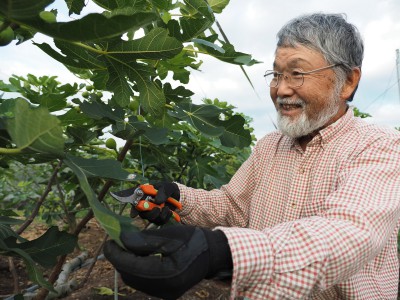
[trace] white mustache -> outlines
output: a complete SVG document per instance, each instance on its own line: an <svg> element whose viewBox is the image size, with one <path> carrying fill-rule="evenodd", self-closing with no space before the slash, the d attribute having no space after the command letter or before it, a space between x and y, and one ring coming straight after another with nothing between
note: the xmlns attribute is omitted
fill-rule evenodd
<svg viewBox="0 0 400 300"><path fill-rule="evenodd" d="M306 105L304 101L301 99L300 98L296 99L284 98L278 97L277 100L277 104L282 105L297 105L302 107L302 108Z"/></svg>

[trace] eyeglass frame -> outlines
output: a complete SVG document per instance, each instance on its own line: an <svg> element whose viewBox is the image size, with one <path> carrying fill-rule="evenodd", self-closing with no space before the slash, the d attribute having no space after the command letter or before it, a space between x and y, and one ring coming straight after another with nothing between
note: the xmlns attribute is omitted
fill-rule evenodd
<svg viewBox="0 0 400 300"><path fill-rule="evenodd" d="M302 81L300 85L296 86L291 86L290 83L292 79L292 75L284 75L284 73L280 73L276 71L272 70L267 70L263 76L266 78L266 76L276 73L278 77L276 85L273 86L267 83L268 86L273 88L277 88L281 82L281 78L283 78L287 81L288 85L292 88L300 88L304 83L304 75L312 74L313 73L324 70L339 66L341 65L340 63L336 63L331 65L305 72L295 71L298 75L302 75ZM270 81L272 82L275 78L274 78Z"/></svg>

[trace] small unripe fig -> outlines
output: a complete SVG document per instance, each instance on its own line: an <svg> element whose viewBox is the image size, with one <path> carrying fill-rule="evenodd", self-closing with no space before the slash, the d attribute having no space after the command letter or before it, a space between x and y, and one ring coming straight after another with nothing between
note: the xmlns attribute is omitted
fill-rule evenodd
<svg viewBox="0 0 400 300"><path fill-rule="evenodd" d="M87 98L88 98L90 94L89 93L88 91L83 91L82 93L82 97Z"/></svg>
<svg viewBox="0 0 400 300"><path fill-rule="evenodd" d="M57 21L56 18L55 14L53 12L47 11L43 11L39 13L40 18L44 21L48 23L55 23Z"/></svg>
<svg viewBox="0 0 400 300"><path fill-rule="evenodd" d="M0 46L4 46L9 44L15 38L13 29L9 26L0 32ZM1 27L3 23L0 22L0 27Z"/></svg>
<svg viewBox="0 0 400 300"><path fill-rule="evenodd" d="M116 141L112 138L110 138L106 140L106 147L110 149L116 149L117 143L116 145Z"/></svg>

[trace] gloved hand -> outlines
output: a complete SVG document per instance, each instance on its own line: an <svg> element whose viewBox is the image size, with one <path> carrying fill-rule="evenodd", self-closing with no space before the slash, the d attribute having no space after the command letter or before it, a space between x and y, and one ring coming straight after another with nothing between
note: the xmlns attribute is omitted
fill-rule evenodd
<svg viewBox="0 0 400 300"><path fill-rule="evenodd" d="M170 226L155 230L146 230L139 232L121 233L121 240L127 250L122 249L113 241L107 241L104 247L104 255L114 266L120 274L124 282L128 285L147 294L165 299L176 299L204 278L211 278L221 271L230 274L233 267L231 254L227 239L223 232L219 230L214 231L204 228L184 225L182 226Z"/></svg>
<svg viewBox="0 0 400 300"><path fill-rule="evenodd" d="M176 210L176 207L165 201L170 197L171 197L179 201L180 199L180 192L179 188L177 184L172 182L162 182L153 184L154 188L158 190L156 197L155 195L154 203L159 204L165 203L165 206L162 208L154 208L149 211L140 211L139 216L144 219L148 220L148 221L157 225L163 225L167 223L170 219L172 215L172 210Z"/></svg>

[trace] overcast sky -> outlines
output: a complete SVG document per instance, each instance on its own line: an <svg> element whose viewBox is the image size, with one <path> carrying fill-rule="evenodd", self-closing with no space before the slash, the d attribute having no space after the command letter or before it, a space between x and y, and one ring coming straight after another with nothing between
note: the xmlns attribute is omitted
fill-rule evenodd
<svg viewBox="0 0 400 300"><path fill-rule="evenodd" d="M262 63L249 67L245 67L256 89L256 94L252 89L238 66L227 64L205 56L201 57L204 62L199 73L194 71L188 88L195 92L194 101L198 102L205 97L226 101L237 107L237 111L242 112L254 119L253 125L257 139L274 129L271 119L276 120L275 112L262 76L266 70L271 68L276 42L276 33L288 20L301 14L317 12L345 13L348 20L359 28L365 43L365 54L362 79L353 104L363 111L374 116L368 121L394 127L400 127L400 98L396 70L396 49L400 49L400 0L337 0L333 1L313 0L292 0L280 1L258 0L231 0L229 5L217 18L228 38L238 51L249 53ZM7 81L12 74L23 75L30 73L37 75L56 75L62 83L78 81L64 66L55 61L28 42L18 46L0 47L0 79ZM38 34L34 40L39 43L45 40Z"/></svg>

